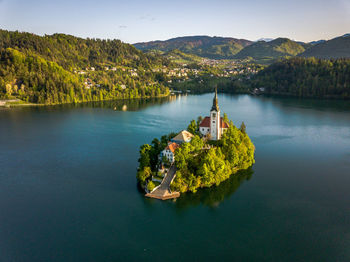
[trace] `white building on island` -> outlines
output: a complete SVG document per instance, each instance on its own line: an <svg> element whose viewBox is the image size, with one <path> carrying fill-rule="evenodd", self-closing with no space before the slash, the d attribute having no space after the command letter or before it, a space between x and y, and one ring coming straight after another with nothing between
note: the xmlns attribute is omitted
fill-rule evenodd
<svg viewBox="0 0 350 262"><path fill-rule="evenodd" d="M220 118L220 110L218 104L217 91L217 87L215 90L215 95L213 100L213 104L210 112L210 116L205 117L202 121L199 126L199 130L200 132L203 136L210 135L210 139L213 140L220 140L221 136L225 130L229 127L227 123L226 124L221 116Z"/></svg>
<svg viewBox="0 0 350 262"><path fill-rule="evenodd" d="M192 134L186 130L184 130L182 131L169 141L168 145L162 152L161 150L160 159L161 159L164 157L166 157L170 163L173 163L175 160L175 150L180 147L181 144L184 143L190 142L193 137L193 134Z"/></svg>
<svg viewBox="0 0 350 262"><path fill-rule="evenodd" d="M175 160L175 151L179 146L180 145L174 142L169 142L168 146L161 152L161 158L166 157L170 163L173 163Z"/></svg>

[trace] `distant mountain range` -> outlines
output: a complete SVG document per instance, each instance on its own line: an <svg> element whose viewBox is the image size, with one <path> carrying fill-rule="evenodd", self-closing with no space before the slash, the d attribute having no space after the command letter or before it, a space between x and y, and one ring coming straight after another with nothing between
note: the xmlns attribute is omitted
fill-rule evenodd
<svg viewBox="0 0 350 262"><path fill-rule="evenodd" d="M237 53L247 46L251 45L253 42L248 40L223 37L195 36L188 36L186 37L180 37L171 39L164 41L155 41L139 43L134 44L135 47L140 50L145 51L153 49L162 51L167 52L177 49L183 52L197 55L203 57L217 59L229 59L233 58Z"/></svg>
<svg viewBox="0 0 350 262"><path fill-rule="evenodd" d="M326 41L322 41L314 45L301 54L301 56L306 57L314 57L326 59L337 58L350 58L350 34L345 34L345 35Z"/></svg>
<svg viewBox="0 0 350 262"><path fill-rule="evenodd" d="M289 56L295 56L305 51L305 48L307 48L307 44L301 44L286 38L278 38L268 42L262 41L256 42L250 45L243 49L238 53L236 54L235 58L239 59L243 59L251 57L255 60L260 61L260 62L273 60L277 58Z"/></svg>
<svg viewBox="0 0 350 262"><path fill-rule="evenodd" d="M269 42L275 39L273 38L261 38L256 41L257 42L262 41Z"/></svg>
<svg viewBox="0 0 350 262"><path fill-rule="evenodd" d="M261 63L270 63L281 57L302 56L302 57L331 58L350 58L350 34L348 34L329 40L320 40L307 43L294 41L287 38L279 38L275 39L263 38L255 42L243 39L224 37L194 36L180 37L162 41L157 41L138 43L134 44L135 47L143 51L156 50L164 52L169 52L176 49L182 52L206 58L219 59L251 59Z"/></svg>

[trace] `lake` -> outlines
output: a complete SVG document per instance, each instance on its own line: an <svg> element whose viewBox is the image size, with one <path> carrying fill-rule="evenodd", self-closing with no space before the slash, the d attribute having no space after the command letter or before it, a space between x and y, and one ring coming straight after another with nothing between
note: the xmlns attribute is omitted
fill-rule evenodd
<svg viewBox="0 0 350 262"><path fill-rule="evenodd" d="M165 134L185 129L191 120L201 116L209 115L213 94L182 96L160 99L124 101L45 107L5 109L0 110L0 261L203 261L207 260L226 261L350 261L350 101L307 100L219 94L219 106L238 127L244 120L247 131L256 147L256 163L253 167L234 176L217 187L201 190L196 194L184 194L175 201L162 201L145 198L136 185L136 172L139 146Z"/></svg>

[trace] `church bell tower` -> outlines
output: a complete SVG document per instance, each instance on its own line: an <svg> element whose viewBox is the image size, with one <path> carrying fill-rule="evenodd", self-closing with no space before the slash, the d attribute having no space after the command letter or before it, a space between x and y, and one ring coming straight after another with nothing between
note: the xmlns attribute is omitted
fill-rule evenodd
<svg viewBox="0 0 350 262"><path fill-rule="evenodd" d="M215 95L213 100L213 104L210 113L210 132L211 140L218 140L221 138L220 117L220 110L218 105L217 90L217 86L215 89Z"/></svg>

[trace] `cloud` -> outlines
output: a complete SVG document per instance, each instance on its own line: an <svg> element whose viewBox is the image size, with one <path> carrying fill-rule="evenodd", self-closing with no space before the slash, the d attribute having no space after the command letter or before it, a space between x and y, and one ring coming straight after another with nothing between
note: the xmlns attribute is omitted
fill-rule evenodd
<svg viewBox="0 0 350 262"><path fill-rule="evenodd" d="M119 29L126 29L128 27L125 25L119 25ZM0 1L1 1L2 0L0 0Z"/></svg>

